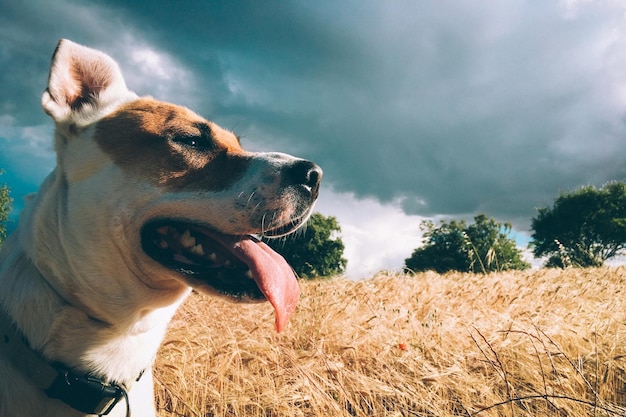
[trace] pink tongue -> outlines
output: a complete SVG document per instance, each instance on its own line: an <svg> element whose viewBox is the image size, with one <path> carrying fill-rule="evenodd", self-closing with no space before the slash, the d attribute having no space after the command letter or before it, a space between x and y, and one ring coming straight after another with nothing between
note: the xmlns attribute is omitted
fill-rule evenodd
<svg viewBox="0 0 626 417"><path fill-rule="evenodd" d="M214 237L250 268L256 283L264 295L274 308L276 317L275 324L277 332L281 332L286 325L290 316L294 312L300 296L300 288L292 270L283 257L274 251L266 244L251 236L245 236L241 238L220 235Z"/></svg>

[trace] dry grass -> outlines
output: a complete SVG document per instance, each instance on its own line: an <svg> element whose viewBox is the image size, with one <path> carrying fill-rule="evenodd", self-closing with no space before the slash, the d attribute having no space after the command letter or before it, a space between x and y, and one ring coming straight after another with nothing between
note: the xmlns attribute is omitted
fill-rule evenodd
<svg viewBox="0 0 626 417"><path fill-rule="evenodd" d="M261 416L265 417L422 416L626 416L626 307L624 299L626 268L603 268L494 273L486 276L464 274L400 276L379 276L358 283L345 280L302 282L303 296L287 330L277 335L273 330L273 314L268 304L234 304L197 295L192 296L176 316L157 361L156 382L158 405L162 416L197 416L208 417Z"/></svg>

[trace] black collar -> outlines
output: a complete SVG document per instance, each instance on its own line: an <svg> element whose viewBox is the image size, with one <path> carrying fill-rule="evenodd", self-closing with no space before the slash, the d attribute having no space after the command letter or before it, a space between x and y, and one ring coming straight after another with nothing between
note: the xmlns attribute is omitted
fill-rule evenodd
<svg viewBox="0 0 626 417"><path fill-rule="evenodd" d="M121 399L125 399L127 411L125 416L130 417L130 410L127 392L130 387L113 382L109 382L89 374L76 373L62 364L52 364L43 359L40 354L32 350L12 319L0 307L0 351L9 358L13 365L37 387L43 390L48 397L59 400L81 412L94 415L107 415ZM140 379L143 374L143 371L136 380Z"/></svg>

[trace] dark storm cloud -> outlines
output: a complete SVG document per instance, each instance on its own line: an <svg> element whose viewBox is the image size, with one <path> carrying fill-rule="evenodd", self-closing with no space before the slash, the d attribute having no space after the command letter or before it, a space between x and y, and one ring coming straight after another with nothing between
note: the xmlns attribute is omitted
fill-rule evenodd
<svg viewBox="0 0 626 417"><path fill-rule="evenodd" d="M198 74L208 65L207 82L216 95L205 98L217 115L257 141L273 142L322 163L335 189L389 201L400 200L407 211L424 215L469 213L483 211L501 218L529 218L537 205L547 204L560 189L624 178L624 75L624 18L609 3L583 5L531 4L523 2L489 3L481 7L472 2L320 3L266 4L255 3L241 10L233 6L182 11L172 20L173 10L157 8L143 16L144 22L160 22L180 29L163 32L156 29L151 36L164 43Z"/></svg>
<svg viewBox="0 0 626 417"><path fill-rule="evenodd" d="M244 143L258 149L279 149L315 160L325 168L327 182L337 191L399 204L406 212L428 216L440 214L465 215L479 211L526 226L536 207L549 204L560 190L626 177L626 130L624 119L626 104L626 35L623 6L617 2L572 2L491 1L478 4L472 1L308 2L133 2L119 1L9 4L0 16L0 63L5 70L0 73L0 115L10 119L14 129L48 123L38 104L45 81L50 54L60 36L106 50L120 62L132 90L187 105L243 135Z"/></svg>

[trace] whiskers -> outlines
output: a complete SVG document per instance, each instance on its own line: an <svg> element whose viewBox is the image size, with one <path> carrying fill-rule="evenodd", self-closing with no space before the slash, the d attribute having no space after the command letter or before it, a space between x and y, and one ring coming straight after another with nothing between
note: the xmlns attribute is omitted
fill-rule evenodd
<svg viewBox="0 0 626 417"><path fill-rule="evenodd" d="M236 206L245 217L250 228L259 231L254 233L260 237L273 238L281 238L288 235L299 237L303 235L306 231L306 223L310 214L310 207L288 199L278 199L275 201L269 201L263 198L262 194L255 190L250 192L241 191L238 195L236 201ZM240 218L244 219L243 215Z"/></svg>

